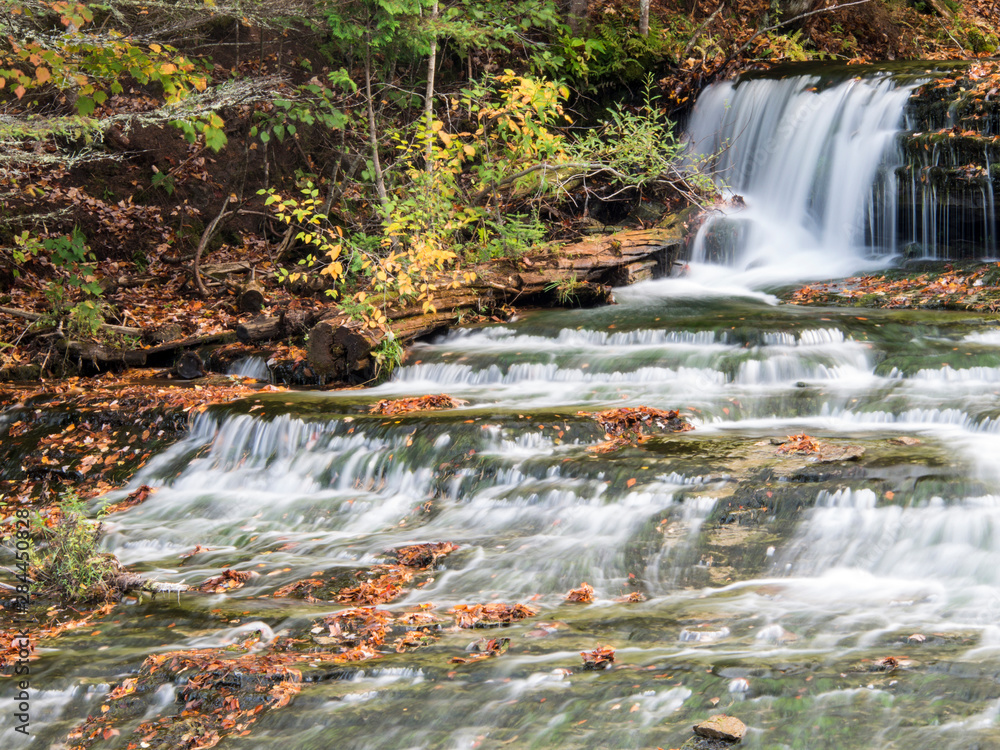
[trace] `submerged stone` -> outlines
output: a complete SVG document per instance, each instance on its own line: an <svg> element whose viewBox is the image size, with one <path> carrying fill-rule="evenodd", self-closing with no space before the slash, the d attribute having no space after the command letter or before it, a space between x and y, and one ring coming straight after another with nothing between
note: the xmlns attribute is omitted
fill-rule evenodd
<svg viewBox="0 0 1000 750"><path fill-rule="evenodd" d="M734 745L734 743L723 740L699 736L696 735L688 739L680 748L680 750L726 750Z"/></svg>

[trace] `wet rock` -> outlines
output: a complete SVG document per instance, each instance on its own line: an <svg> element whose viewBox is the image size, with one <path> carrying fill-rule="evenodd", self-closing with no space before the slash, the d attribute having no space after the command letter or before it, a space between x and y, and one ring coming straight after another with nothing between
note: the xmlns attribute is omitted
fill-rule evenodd
<svg viewBox="0 0 1000 750"><path fill-rule="evenodd" d="M739 695L741 696L750 692L750 682L745 678L740 677L731 680L728 686L728 692L731 694Z"/></svg>
<svg viewBox="0 0 1000 750"><path fill-rule="evenodd" d="M714 631L708 630L694 630L682 629L678 639L682 642L695 642L706 643L720 640L729 636L730 632L729 628L724 627L719 630Z"/></svg>
<svg viewBox="0 0 1000 750"><path fill-rule="evenodd" d="M820 453L816 458L817 463L824 463L855 460L864 455L865 451L864 447L857 445L823 445Z"/></svg>
<svg viewBox="0 0 1000 750"><path fill-rule="evenodd" d="M761 629L756 636L756 640L777 645L791 642L797 639L796 635L777 624L772 624Z"/></svg>
<svg viewBox="0 0 1000 750"><path fill-rule="evenodd" d="M667 207L663 204L655 201L639 201L634 207L630 213L628 218L643 225L657 223L664 215Z"/></svg>
<svg viewBox="0 0 1000 750"><path fill-rule="evenodd" d="M720 714L711 717L705 721L693 726L693 730L697 735L712 739L722 740L729 743L740 743L748 727L736 717Z"/></svg>

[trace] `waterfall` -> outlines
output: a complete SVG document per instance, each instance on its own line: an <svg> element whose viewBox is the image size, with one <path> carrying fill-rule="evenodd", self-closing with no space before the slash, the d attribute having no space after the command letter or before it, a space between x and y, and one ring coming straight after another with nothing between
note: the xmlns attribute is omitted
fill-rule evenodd
<svg viewBox="0 0 1000 750"><path fill-rule="evenodd" d="M741 269L769 268L780 277L797 278L855 270L867 256L888 254L896 249L897 168L903 162L897 139L913 84L901 84L890 77L852 78L832 85L816 76L803 75L779 80L763 79L714 84L700 96L686 133L694 156L707 160L730 203L703 223L692 244L691 258L694 263L718 263Z"/></svg>

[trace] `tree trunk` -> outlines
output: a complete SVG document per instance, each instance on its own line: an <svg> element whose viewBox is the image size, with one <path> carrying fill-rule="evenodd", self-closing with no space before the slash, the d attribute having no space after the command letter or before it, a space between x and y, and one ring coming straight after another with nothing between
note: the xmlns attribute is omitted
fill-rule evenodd
<svg viewBox="0 0 1000 750"><path fill-rule="evenodd" d="M388 331L367 328L342 316L332 316L317 323L309 333L308 360L313 371L325 380L358 383L370 381L375 375L376 364L374 352L389 333L403 346L457 324L464 317L491 316L505 305L593 306L611 301L611 287L669 275L683 246L683 226L677 226L621 233L611 237L587 240L521 261L529 270L499 273L496 264L485 264L475 267L476 277L470 284L454 289L440 289L433 293L434 314L424 313L421 305L393 305L393 300L369 298L372 303L383 307L389 320Z"/></svg>
<svg viewBox="0 0 1000 750"><path fill-rule="evenodd" d="M568 23L574 36L579 36L586 26L589 7L589 0L570 0L569 4Z"/></svg>
<svg viewBox="0 0 1000 750"><path fill-rule="evenodd" d="M260 341L267 341L281 338L284 334L281 316L273 316L271 317L260 317L252 321L239 324L236 329L237 338L243 343L252 343Z"/></svg>
<svg viewBox="0 0 1000 750"><path fill-rule="evenodd" d="M372 155L373 168L376 185L376 189L380 203L384 207L389 204L379 157L378 142L371 82L371 48L366 44L365 59L365 85L367 101L367 110L369 129L369 138Z"/></svg>
<svg viewBox="0 0 1000 750"><path fill-rule="evenodd" d="M438 0L434 0L431 16L432 28L432 36L428 55L427 70L427 84L425 98L425 126L427 130L426 158L426 168L429 173L433 170L432 153L432 145L433 103L436 69L437 39L437 33L434 25L438 18Z"/></svg>
<svg viewBox="0 0 1000 750"><path fill-rule="evenodd" d="M648 37L649 31L650 0L639 0L640 13L639 22L639 32L641 36Z"/></svg>

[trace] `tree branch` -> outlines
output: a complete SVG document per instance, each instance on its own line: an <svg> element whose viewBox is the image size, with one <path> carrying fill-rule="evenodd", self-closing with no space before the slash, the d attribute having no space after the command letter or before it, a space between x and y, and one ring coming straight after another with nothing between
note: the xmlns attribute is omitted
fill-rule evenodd
<svg viewBox="0 0 1000 750"><path fill-rule="evenodd" d="M203 233L196 251L193 263L193 275L198 290L202 297L207 297L209 294L201 278L200 271L200 266L201 258L219 223L225 218L235 212L232 211L228 212L226 210L232 196L227 196L224 201L219 213L206 228Z"/></svg>
<svg viewBox="0 0 1000 750"><path fill-rule="evenodd" d="M696 30L686 45L679 59L682 61L686 59L693 48L697 40L701 34L712 22L724 8L726 0L722 0L716 9Z"/></svg>

